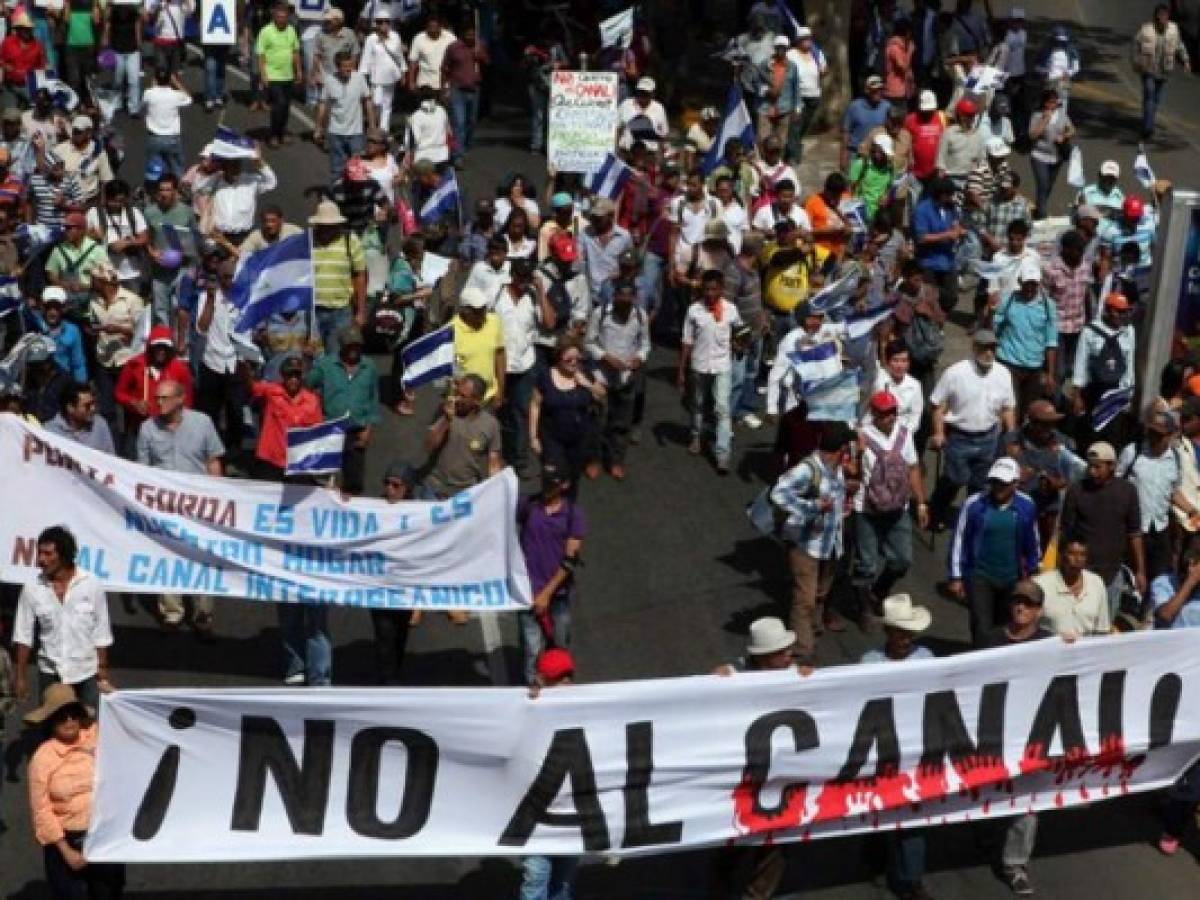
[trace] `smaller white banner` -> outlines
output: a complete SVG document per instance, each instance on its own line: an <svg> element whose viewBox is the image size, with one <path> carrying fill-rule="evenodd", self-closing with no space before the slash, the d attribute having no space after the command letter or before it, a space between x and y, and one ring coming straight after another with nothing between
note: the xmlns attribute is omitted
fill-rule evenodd
<svg viewBox="0 0 1200 900"><path fill-rule="evenodd" d="M551 80L548 119L548 156L550 163L560 172L591 172L598 169L615 146L619 98L618 77L615 72L554 71Z"/></svg>
<svg viewBox="0 0 1200 900"><path fill-rule="evenodd" d="M202 44L212 46L231 46L236 43L238 31L236 0L202 0L200 7L200 39Z"/></svg>

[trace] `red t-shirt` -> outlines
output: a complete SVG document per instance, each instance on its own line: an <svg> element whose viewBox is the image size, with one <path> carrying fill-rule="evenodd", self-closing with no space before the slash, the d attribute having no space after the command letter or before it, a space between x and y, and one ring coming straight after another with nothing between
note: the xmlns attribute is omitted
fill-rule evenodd
<svg viewBox="0 0 1200 900"><path fill-rule="evenodd" d="M941 112L935 112L927 121L921 119L919 112L908 113L904 124L906 129L912 136L912 161L911 172L918 178L925 179L932 175L936 167L936 161L941 135L946 129Z"/></svg>
<svg viewBox="0 0 1200 900"><path fill-rule="evenodd" d="M14 33L5 37L0 47L0 62L5 68L5 83L12 85L25 86L29 72L47 69L47 58L41 43L37 40L24 41Z"/></svg>

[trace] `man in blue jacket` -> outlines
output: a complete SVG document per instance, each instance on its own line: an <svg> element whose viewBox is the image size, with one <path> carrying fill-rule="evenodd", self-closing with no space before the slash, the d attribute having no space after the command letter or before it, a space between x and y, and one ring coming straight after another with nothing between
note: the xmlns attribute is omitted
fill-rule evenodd
<svg viewBox="0 0 1200 900"><path fill-rule="evenodd" d="M1037 509L1033 500L1016 488L1021 475L1018 461L1003 456L993 464L988 474L988 488L969 497L959 515L949 555L949 590L956 598L967 598L973 647L979 647L989 631L1006 620L1011 590L1018 581L1036 574L1040 566L1041 550L1037 527Z"/></svg>
<svg viewBox="0 0 1200 900"><path fill-rule="evenodd" d="M54 361L76 382L85 383L89 380L81 332L77 325L64 320L67 295L63 288L55 286L47 286L42 293L41 330L54 340Z"/></svg>

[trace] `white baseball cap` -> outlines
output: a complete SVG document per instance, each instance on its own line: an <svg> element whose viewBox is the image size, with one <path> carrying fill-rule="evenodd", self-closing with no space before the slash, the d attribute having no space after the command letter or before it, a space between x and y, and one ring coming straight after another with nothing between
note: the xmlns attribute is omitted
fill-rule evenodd
<svg viewBox="0 0 1200 900"><path fill-rule="evenodd" d="M1113 160L1107 160L1100 165L1099 174L1107 176L1120 177L1121 171L1119 163Z"/></svg>
<svg viewBox="0 0 1200 900"><path fill-rule="evenodd" d="M656 88L656 83L652 78L644 76L637 81L635 87L635 92L644 92L653 93Z"/></svg>
<svg viewBox="0 0 1200 900"><path fill-rule="evenodd" d="M930 90L923 90L919 97L918 109L924 112L935 111L937 108L937 99L935 93Z"/></svg>
<svg viewBox="0 0 1200 900"><path fill-rule="evenodd" d="M1016 460L1006 456L995 461L989 470L987 478L1007 484L1016 483L1020 478L1020 468Z"/></svg>
<svg viewBox="0 0 1200 900"><path fill-rule="evenodd" d="M796 32L796 38L799 39L807 37L812 37L813 33L809 27L805 26L800 26Z"/></svg>
<svg viewBox="0 0 1200 900"><path fill-rule="evenodd" d="M1022 283L1030 281L1041 282L1042 278L1041 266L1036 262L1032 260L1024 260L1021 265L1018 272L1018 281Z"/></svg>
<svg viewBox="0 0 1200 900"><path fill-rule="evenodd" d="M790 47L790 42L786 35L779 35L774 38L773 46L777 48L785 48Z"/></svg>
<svg viewBox="0 0 1200 900"><path fill-rule="evenodd" d="M893 156L894 152L894 143L892 138L887 133L880 133L873 138L873 144L883 151L889 157Z"/></svg>
<svg viewBox="0 0 1200 900"><path fill-rule="evenodd" d="M490 305L487 297L481 289L474 287L465 287L462 291L459 298L459 305L467 308L476 309L487 309Z"/></svg>

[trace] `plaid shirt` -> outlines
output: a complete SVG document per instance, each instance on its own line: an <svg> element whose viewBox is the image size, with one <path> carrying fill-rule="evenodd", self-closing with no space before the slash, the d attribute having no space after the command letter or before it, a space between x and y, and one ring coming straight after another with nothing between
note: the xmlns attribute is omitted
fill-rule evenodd
<svg viewBox="0 0 1200 900"><path fill-rule="evenodd" d="M996 239L1003 240L1011 223L1020 219L1030 223L1031 217L1027 199L1020 195L1015 195L1011 201L1003 201L997 200L990 203L987 209L986 223L986 231Z"/></svg>
<svg viewBox="0 0 1200 900"><path fill-rule="evenodd" d="M1053 298L1057 307L1059 332L1065 334L1075 334L1081 332L1087 320L1087 304L1090 287L1094 280L1090 266L1083 262L1073 270L1063 260L1060 255L1056 255L1044 270L1044 287L1048 295Z"/></svg>
<svg viewBox="0 0 1200 900"><path fill-rule="evenodd" d="M770 493L771 502L788 514L783 531L785 538L818 560L836 559L841 555L843 544L843 522L846 492L845 480L840 463L831 469L822 461L819 453L814 453L781 475ZM830 509L823 512L817 506L824 498L831 501ZM811 488L819 467L819 484L816 491Z"/></svg>

